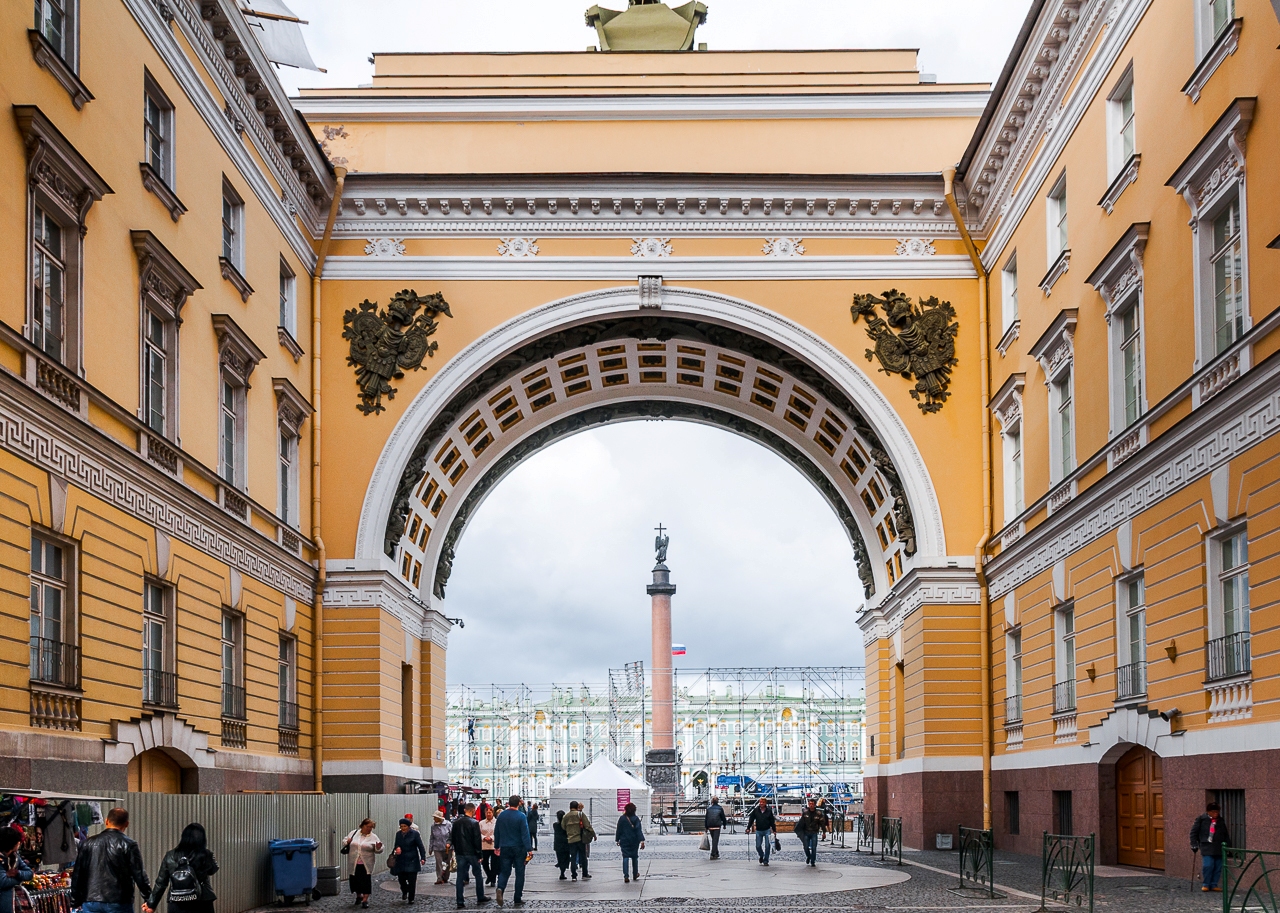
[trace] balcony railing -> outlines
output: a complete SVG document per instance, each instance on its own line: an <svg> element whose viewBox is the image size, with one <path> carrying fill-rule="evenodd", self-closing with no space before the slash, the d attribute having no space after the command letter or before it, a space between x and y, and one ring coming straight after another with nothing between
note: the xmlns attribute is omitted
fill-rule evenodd
<svg viewBox="0 0 1280 913"><path fill-rule="evenodd" d="M279 727L283 729L287 729L295 731L299 729L299 723L298 704L295 702L281 701L279 707Z"/></svg>
<svg viewBox="0 0 1280 913"><path fill-rule="evenodd" d="M1249 632L1240 632L1211 640L1207 643L1207 677L1210 682L1246 674L1251 671L1251 649Z"/></svg>
<svg viewBox="0 0 1280 913"><path fill-rule="evenodd" d="M1023 716L1022 705L1022 694L1015 694L1007 697L1005 703L1005 719L1006 723L1017 722L1021 721Z"/></svg>
<svg viewBox="0 0 1280 913"><path fill-rule="evenodd" d="M1076 708L1076 698L1075 679L1062 682L1054 685L1054 713L1073 712Z"/></svg>
<svg viewBox="0 0 1280 913"><path fill-rule="evenodd" d="M1146 661L1140 661L1118 667L1117 672L1117 699L1124 700L1143 696L1146 692Z"/></svg>
<svg viewBox="0 0 1280 913"><path fill-rule="evenodd" d="M245 708L245 688L227 683L222 683L222 717L237 720L243 720L247 719Z"/></svg>
<svg viewBox="0 0 1280 913"><path fill-rule="evenodd" d="M178 707L177 690L177 674L154 669L143 669L142 703L167 708L174 708Z"/></svg>
<svg viewBox="0 0 1280 913"><path fill-rule="evenodd" d="M75 645L40 637L30 637L30 666L29 671L31 681L69 688L76 688L79 684L79 650Z"/></svg>

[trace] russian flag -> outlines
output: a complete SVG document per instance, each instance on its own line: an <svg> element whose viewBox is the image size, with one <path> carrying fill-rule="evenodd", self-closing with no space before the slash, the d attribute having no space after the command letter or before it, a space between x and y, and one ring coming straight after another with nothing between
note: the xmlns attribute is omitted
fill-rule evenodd
<svg viewBox="0 0 1280 913"><path fill-rule="evenodd" d="M686 649L684 645L680 644L673 644L671 652L673 656L681 656L686 655Z"/></svg>

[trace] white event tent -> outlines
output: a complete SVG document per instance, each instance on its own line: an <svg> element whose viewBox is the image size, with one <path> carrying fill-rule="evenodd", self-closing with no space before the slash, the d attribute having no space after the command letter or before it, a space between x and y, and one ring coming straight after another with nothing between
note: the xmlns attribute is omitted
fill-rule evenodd
<svg viewBox="0 0 1280 913"><path fill-rule="evenodd" d="M544 819L549 824L554 821L557 810L568 810L570 801L579 801L600 838L613 835L618 818L628 801L636 805L638 815L647 829L649 820L651 789L646 783L613 764L606 755L602 754L587 767L550 790L550 797Z"/></svg>

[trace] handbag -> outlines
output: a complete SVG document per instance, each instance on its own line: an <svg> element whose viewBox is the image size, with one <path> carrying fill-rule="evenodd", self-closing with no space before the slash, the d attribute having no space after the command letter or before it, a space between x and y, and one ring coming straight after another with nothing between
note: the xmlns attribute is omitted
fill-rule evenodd
<svg viewBox="0 0 1280 913"><path fill-rule="evenodd" d="M339 850L340 855L349 855L350 851L350 843L354 836L357 830L353 830L345 839Z"/></svg>
<svg viewBox="0 0 1280 913"><path fill-rule="evenodd" d="M709 834L704 833L699 845L699 850L708 851L711 849L711 844Z"/></svg>
<svg viewBox="0 0 1280 913"><path fill-rule="evenodd" d="M782 845L778 837L775 834L774 841L774 849L777 853L782 851Z"/></svg>

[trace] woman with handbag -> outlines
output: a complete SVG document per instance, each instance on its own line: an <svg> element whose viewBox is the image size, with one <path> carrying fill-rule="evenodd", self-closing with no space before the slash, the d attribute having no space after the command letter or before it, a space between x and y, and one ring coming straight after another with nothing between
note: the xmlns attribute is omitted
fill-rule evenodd
<svg viewBox="0 0 1280 913"><path fill-rule="evenodd" d="M359 904L367 910L372 888L372 874L377 856L383 852L384 846L381 840L373 831L376 822L366 817L357 829L353 830L343 841L340 853L351 856L351 870L349 878L349 888L356 898L352 905Z"/></svg>
<svg viewBox="0 0 1280 913"><path fill-rule="evenodd" d="M397 875L403 902L411 904L415 901L417 877L425 862L427 854L420 833L412 829L412 820L407 817L401 819L390 861L391 872ZM441 883L437 877L437 884Z"/></svg>
<svg viewBox="0 0 1280 913"><path fill-rule="evenodd" d="M167 891L169 913L213 913L213 901L217 898L209 884L209 878L218 871L218 865L212 852L208 849L206 831L200 823L191 823L184 828L178 845L164 856L150 894L143 904L144 913L154 913Z"/></svg>

